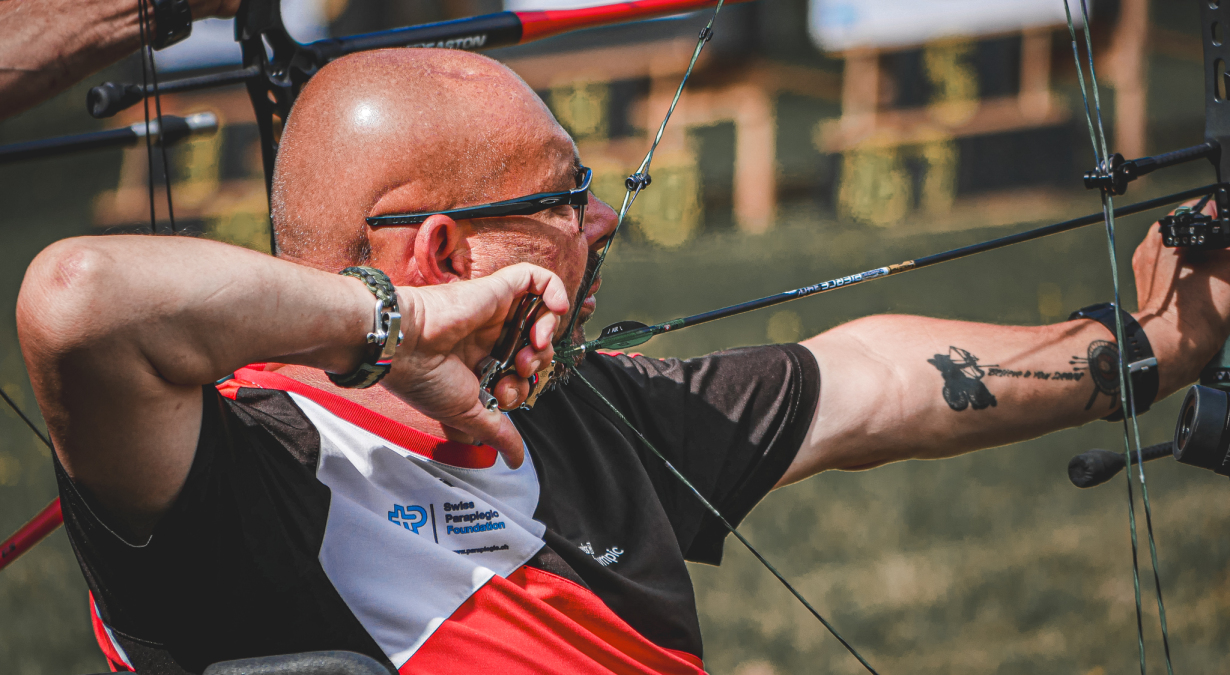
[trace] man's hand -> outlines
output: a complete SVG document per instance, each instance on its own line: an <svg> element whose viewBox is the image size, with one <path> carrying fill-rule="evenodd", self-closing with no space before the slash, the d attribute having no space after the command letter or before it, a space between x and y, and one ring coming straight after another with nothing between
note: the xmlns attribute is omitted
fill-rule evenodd
<svg viewBox="0 0 1230 675"><path fill-rule="evenodd" d="M1160 387L1159 399L1197 379L1200 371L1230 334L1230 250L1198 251L1190 249L1163 247L1160 226L1155 224L1135 251L1132 262L1136 285L1139 310L1136 315L1149 338L1159 362ZM1202 211L1209 215L1216 215L1215 205L1211 201Z"/></svg>
<svg viewBox="0 0 1230 675"><path fill-rule="evenodd" d="M553 359L552 337L570 304L562 281L553 273L525 262L503 269L487 277L438 286L399 288L399 294L413 310L414 324L396 354L392 370L380 383L387 389L428 416L499 450L511 467L518 467L523 459L523 441L511 422L503 413L487 411L479 402L479 383L474 371L477 363L490 353L512 309L523 295L530 293L541 295L547 310L531 329L531 344L516 355L517 376L506 376L496 384L494 394L504 409L513 409L524 401L529 391L528 379Z"/></svg>

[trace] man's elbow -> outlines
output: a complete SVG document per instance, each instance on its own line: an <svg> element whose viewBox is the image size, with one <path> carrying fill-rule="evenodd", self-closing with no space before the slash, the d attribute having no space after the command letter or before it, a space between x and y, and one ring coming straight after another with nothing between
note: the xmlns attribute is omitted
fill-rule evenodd
<svg viewBox="0 0 1230 675"><path fill-rule="evenodd" d="M16 310L18 336L27 359L39 360L72 351L101 336L99 324L105 313L100 309L109 303L104 294L108 287L113 288L115 260L87 237L58 241L42 251L28 267L18 295Z"/></svg>

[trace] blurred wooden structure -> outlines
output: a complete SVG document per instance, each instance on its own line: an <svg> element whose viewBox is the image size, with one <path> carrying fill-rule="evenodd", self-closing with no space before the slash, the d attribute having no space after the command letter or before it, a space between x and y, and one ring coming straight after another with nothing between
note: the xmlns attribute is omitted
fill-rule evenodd
<svg viewBox="0 0 1230 675"><path fill-rule="evenodd" d="M862 51L826 56L796 35L765 33L770 22L777 31L803 31L803 1L732 6L701 60L654 160L654 185L636 204L633 230L646 241L672 247L725 223L751 233L770 229L783 203L807 203L814 214L887 227L921 218L937 220L961 211L969 221L988 225L1050 217L1044 196L1077 187L1080 173L1090 163L1079 100L1061 94L1074 80L1066 27L942 42L888 52ZM700 20L682 18L593 31L492 53L520 74L540 94L578 141L584 159L596 169L595 192L610 202L622 198L622 180L639 162L673 95L694 43L693 30ZM196 140L175 153L172 169L177 218L214 236L259 248L267 225L256 138L245 92L234 89L163 98L164 113L216 110L226 126L217 138ZM1145 149L1147 0L1122 0L1112 25L1094 23L1099 74L1113 113L1114 151L1138 157ZM101 227L133 226L149 221L145 148L127 150L119 187L97 198L94 221ZM125 125L141 118L134 108L116 120ZM342 17L354 24L354 6Z"/></svg>

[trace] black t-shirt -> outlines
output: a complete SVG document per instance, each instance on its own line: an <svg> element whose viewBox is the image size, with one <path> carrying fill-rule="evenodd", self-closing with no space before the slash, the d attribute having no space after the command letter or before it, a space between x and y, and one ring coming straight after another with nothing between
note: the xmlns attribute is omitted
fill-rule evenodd
<svg viewBox="0 0 1230 675"><path fill-rule="evenodd" d="M145 543L126 542L106 525L107 516L57 468L66 526L94 599L96 636L114 666L146 673L198 672L213 661L329 648L363 652L402 672L697 672L703 667L699 623L685 560L717 564L726 530L587 386L576 379L542 396L534 410L511 413L528 446L527 461L514 471L490 448L442 441L395 422L339 397L253 366L217 388L206 388L200 442L182 492ZM804 438L819 397L819 371L813 356L800 345L782 345L727 351L692 360L593 355L579 369L732 523L738 523L784 474Z"/></svg>

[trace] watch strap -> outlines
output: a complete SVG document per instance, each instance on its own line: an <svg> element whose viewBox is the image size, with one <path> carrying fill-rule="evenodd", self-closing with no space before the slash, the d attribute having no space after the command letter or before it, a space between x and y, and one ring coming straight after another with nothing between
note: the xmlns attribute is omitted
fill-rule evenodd
<svg viewBox="0 0 1230 675"><path fill-rule="evenodd" d="M383 378L391 368L392 358L402 338L400 327L401 319L395 287L386 275L376 268L358 266L345 268L340 274L360 279L376 298L372 332L367 334L368 348L361 363L350 373L339 375L327 373L331 382L340 387L361 389L373 386Z"/></svg>
<svg viewBox="0 0 1230 675"><path fill-rule="evenodd" d="M1082 319L1090 319L1099 322L1109 330L1112 336L1116 336L1115 312L1118 311L1122 321L1126 348L1120 348L1127 365L1131 379L1131 388L1136 415L1142 414L1149 410L1158 393L1160 384L1156 358L1143 328L1130 313L1116 308L1113 303L1100 303L1083 308L1074 312L1069 316L1069 320ZM1121 421L1124 417L1124 412L1121 407L1102 419L1109 421Z"/></svg>
<svg viewBox="0 0 1230 675"><path fill-rule="evenodd" d="M188 0L152 0L154 24L152 44L155 50L159 50L182 41L191 35L193 18L191 12L191 8Z"/></svg>

